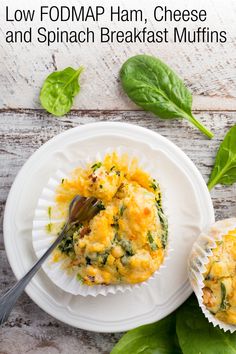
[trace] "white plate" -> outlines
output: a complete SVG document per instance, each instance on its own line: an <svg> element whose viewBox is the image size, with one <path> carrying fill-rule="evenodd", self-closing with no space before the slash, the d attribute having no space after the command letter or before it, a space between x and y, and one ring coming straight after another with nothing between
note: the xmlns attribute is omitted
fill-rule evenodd
<svg viewBox="0 0 236 354"><path fill-rule="evenodd" d="M39 271L26 289L29 296L43 309L56 318L73 326L89 330L101 332L111 332L124 331L148 323L156 321L164 317L181 305L191 293L191 289L187 276L187 259L193 243L201 230L214 222L214 212L209 192L201 175L189 158L176 146L165 138L149 130L129 124L119 123L94 123L71 129L55 137L45 144L29 158L19 173L10 191L6 205L4 223L4 240L9 262L17 278L22 277L36 259L32 246L32 222L35 208L40 194L48 179L64 162L82 158L108 146L127 146L141 151L150 159L154 159L159 162L160 169L157 174L165 191L168 202L168 208L170 227L170 235L173 251L165 269L162 269L159 276L150 286L135 290L130 293L121 293L114 295L91 297L74 296L65 292L52 283L43 270Z"/></svg>

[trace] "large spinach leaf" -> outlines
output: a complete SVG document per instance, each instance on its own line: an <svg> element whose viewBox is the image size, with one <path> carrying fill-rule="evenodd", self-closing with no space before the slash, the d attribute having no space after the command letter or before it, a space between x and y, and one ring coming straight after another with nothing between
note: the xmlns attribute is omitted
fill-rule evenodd
<svg viewBox="0 0 236 354"><path fill-rule="evenodd" d="M80 86L78 82L78 79L83 69L81 66L77 71L70 67L69 67L61 71L54 72L47 77L44 83L40 93L40 100L43 107L49 112L56 116L62 116L68 112L69 112L72 106L74 98L80 91Z"/></svg>
<svg viewBox="0 0 236 354"><path fill-rule="evenodd" d="M176 326L179 343L183 353L184 354L236 354L236 333L232 334L228 332L224 332L217 327L213 327L204 316L198 304L195 296L192 296L177 312L177 319Z"/></svg>
<svg viewBox="0 0 236 354"><path fill-rule="evenodd" d="M215 164L209 179L208 184L208 188L211 190L215 185L219 183L225 185L231 185L236 182L236 125L234 125L228 132L220 146L216 156Z"/></svg>
<svg viewBox="0 0 236 354"><path fill-rule="evenodd" d="M192 105L192 96L182 80L165 64L160 60L154 57L146 55L138 55L127 60L123 65L120 72L121 82L124 90L130 99L145 110L152 112L161 118L166 119L179 118L186 119L192 123L203 133L211 139L214 135L206 128L193 116L191 111Z"/></svg>
<svg viewBox="0 0 236 354"><path fill-rule="evenodd" d="M152 324L146 325L140 327L130 331L124 335L112 350L111 354L155 354L178 354L182 353L178 346L175 334L175 315L173 314L162 320Z"/></svg>

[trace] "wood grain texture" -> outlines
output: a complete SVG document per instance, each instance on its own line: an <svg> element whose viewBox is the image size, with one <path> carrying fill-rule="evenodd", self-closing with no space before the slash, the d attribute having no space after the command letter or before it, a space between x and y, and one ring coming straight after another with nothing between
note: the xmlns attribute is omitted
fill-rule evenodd
<svg viewBox="0 0 236 354"><path fill-rule="evenodd" d="M133 124L137 124L157 132L168 138L179 146L195 162L206 181L211 170L216 152L219 145L229 127L236 123L236 114L233 112L215 112L207 113L199 112L194 115L199 119L210 129L215 133L215 138L211 141L207 139L196 129L187 122L183 121L165 121L157 118L151 114L138 111L127 112L125 111L72 111L71 114L63 118L55 118L42 111L21 110L17 112L11 110L0 112L0 122L1 128L0 139L1 143L0 158L1 167L0 182L1 187L0 200L0 205L1 219L3 214L4 204L11 185L16 175L20 168L26 160L35 150L52 137L61 132L70 128L83 124L101 121L112 121L127 122ZM217 186L212 192L217 218L221 218L231 215L236 215L236 207L235 186L231 187L225 187ZM2 236L0 239L0 249L3 249Z"/></svg>
<svg viewBox="0 0 236 354"><path fill-rule="evenodd" d="M162 30L167 27L171 33L174 26L182 27L186 25L190 29L207 26L210 30L227 31L228 43L195 43L174 43L171 37L169 43L149 44L121 44L117 43L109 44L105 43L101 44L99 40L92 44L54 44L50 46L34 42L30 44L15 43L10 45L5 42L5 35L8 30L27 30L31 25L35 29L43 25L50 29L78 30L84 29L88 24L97 34L101 26L107 25L114 30L127 30L134 26L140 28L144 27L146 23L125 23L109 21L109 5L114 4L114 0L105 0L102 4L107 10L107 16L98 23L62 23L58 22L50 23L46 19L42 24L37 17L34 23L5 22L5 9L8 4L10 13L19 8L38 8L41 3L24 0L13 2L2 0L0 4L1 25L0 30L0 74L1 84L0 107L5 108L40 108L38 97L41 86L46 76L53 71L62 69L68 66L78 67L82 64L86 68L81 77L81 94L76 98L74 108L79 109L134 109L135 107L125 96L121 89L118 78L121 65L130 56L141 53L151 54L159 57L172 67L185 81L194 94L194 109L236 109L235 63L236 59L236 30L235 26L236 4L235 0L228 0L224 2L217 0L197 0L184 0L178 1L178 5L169 0L162 3L172 9L194 8L207 10L208 17L206 22L191 23L155 22L153 18L153 9L158 3L154 0L148 0L148 8L144 1L131 0L127 3L123 0L119 0L119 5L123 8L143 9L145 15L148 19L148 28L155 31ZM57 5L79 6L84 4L84 1L58 0ZM44 4L55 5L54 0L49 0Z"/></svg>
<svg viewBox="0 0 236 354"><path fill-rule="evenodd" d="M54 319L43 311L38 308L25 293L19 300L14 310L9 319L0 330L0 354L64 354L108 354L122 334L99 334L77 329L66 325ZM1 289L0 293L5 289L11 287L14 283L15 279L9 267L4 251L0 251L1 266L0 279Z"/></svg>
<svg viewBox="0 0 236 354"><path fill-rule="evenodd" d="M8 263L4 249L2 228L4 208L8 193L17 173L30 155L53 136L73 127L87 123L103 121L115 121L136 124L153 130L168 138L184 150L197 166L206 181L212 167L217 149L226 132L236 121L236 86L235 73L236 51L236 29L235 25L236 5L235 0L207 0L179 0L177 5L171 0L161 3L171 8L205 8L208 13L207 25L212 30L226 30L228 38L227 44L175 44L171 42L166 44L89 44L73 45L59 44L50 46L35 44L5 44L5 32L10 29L19 30L28 29L30 23L5 23L5 8L7 4L11 10L18 8L35 8L39 5L56 5L54 0L28 2L27 0L10 1L0 0L0 86L1 90L0 101L0 242L0 294L14 284L15 279ZM141 53L151 54L159 57L172 67L184 80L193 93L193 105L196 117L215 133L215 138L210 142L197 130L186 122L180 121L163 121L156 118L151 114L141 112L127 98L122 91L119 80L119 70L123 62L129 57ZM108 354L122 334L99 334L73 328L56 320L44 312L25 294L19 300L9 319L0 330L0 354ZM55 118L40 110L38 96L44 79L51 72L69 66L77 67L82 64L86 67L81 79L81 92L75 101L73 112L62 118ZM217 220L236 215L236 185L229 187L218 186L211 192ZM149 29L160 30L166 26L170 31L174 23L158 24L152 19L151 8L158 3L154 0L149 0L148 8L145 1L137 0L119 0L119 5L125 8L144 8L145 14L149 19ZM83 0L57 0L57 5L85 5ZM86 24L59 24L62 29L76 30L85 28ZM130 29L131 23L109 23L111 29ZM102 5L108 7L115 2L111 0L103 0ZM89 24L96 32L103 23ZM43 22L50 29L56 29L58 23L51 24ZM36 21L33 26L43 25Z"/></svg>
<svg viewBox="0 0 236 354"><path fill-rule="evenodd" d="M0 206L1 220L0 243L0 282L2 291L14 284L14 277L7 261L2 238L2 221L5 202L11 185L17 173L28 157L40 146L58 133L79 125L93 122L106 121L115 121L135 124L152 129L168 138L184 150L197 166L206 180L211 169L216 151L228 128L236 123L236 114L232 112L214 112L208 113L196 112L196 117L202 120L204 124L216 134L214 140L210 141L203 136L195 129L186 122L178 121L163 121L150 114L137 111L73 111L67 116L63 118L55 118L42 111L28 110L23 109L18 111L10 110L0 110L0 124L1 128L0 139L1 143L0 156L1 171L0 176ZM35 305L25 293L13 311L9 320L0 330L0 354L21 354L25 353L36 354L40 353L51 354L72 354L76 353L87 354L104 354L109 352L121 335L92 333L67 326L54 319ZM217 186L212 192L212 196L217 219L236 215L236 186L230 187Z"/></svg>

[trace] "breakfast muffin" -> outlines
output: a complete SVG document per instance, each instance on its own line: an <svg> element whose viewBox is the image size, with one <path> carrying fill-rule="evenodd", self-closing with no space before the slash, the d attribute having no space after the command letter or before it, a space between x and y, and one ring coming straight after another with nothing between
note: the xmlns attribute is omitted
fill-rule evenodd
<svg viewBox="0 0 236 354"><path fill-rule="evenodd" d="M217 246L212 250L213 254L209 258L209 262L207 265L207 269L204 275L203 302L209 311L218 319L230 324L236 325L236 229L230 231L225 235L223 236L221 241L217 241Z"/></svg>
<svg viewBox="0 0 236 354"><path fill-rule="evenodd" d="M189 259L189 279L192 287L197 297L199 305L206 318L215 326L218 326L225 331L230 331L232 334L236 329L236 218L231 218L218 221L207 229L205 232L202 232L194 244Z"/></svg>
<svg viewBox="0 0 236 354"><path fill-rule="evenodd" d="M75 169L67 179L63 179L56 192L56 204L53 208L59 213L60 217L65 220L69 205L74 196L95 197L100 201L100 211L92 220L78 224L72 228L54 253L54 261L57 262L63 258L67 260L65 264L68 270L76 270L78 280L84 284L91 286L96 285L125 284L134 284L146 281L162 264L165 256L168 237L168 224L162 208L162 201L160 188L158 182L140 168L136 159L130 160L127 155L118 156L116 153L106 154L102 161L96 161L90 164L85 168L80 167Z"/></svg>

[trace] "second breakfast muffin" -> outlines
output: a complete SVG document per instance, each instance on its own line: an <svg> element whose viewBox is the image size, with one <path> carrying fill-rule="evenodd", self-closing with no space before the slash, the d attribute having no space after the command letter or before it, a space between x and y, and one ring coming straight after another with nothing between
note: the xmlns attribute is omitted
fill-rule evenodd
<svg viewBox="0 0 236 354"><path fill-rule="evenodd" d="M198 300L200 306L205 316L214 326L218 326L225 331L235 332L236 328L236 218L228 218L230 219L219 220L199 235L193 246L189 260L189 276L190 282Z"/></svg>
<svg viewBox="0 0 236 354"><path fill-rule="evenodd" d="M217 241L217 246L212 250L213 254L209 257L209 261L204 277L203 302L209 311L218 319L229 324L236 325L236 229L234 229L225 234L220 241Z"/></svg>

